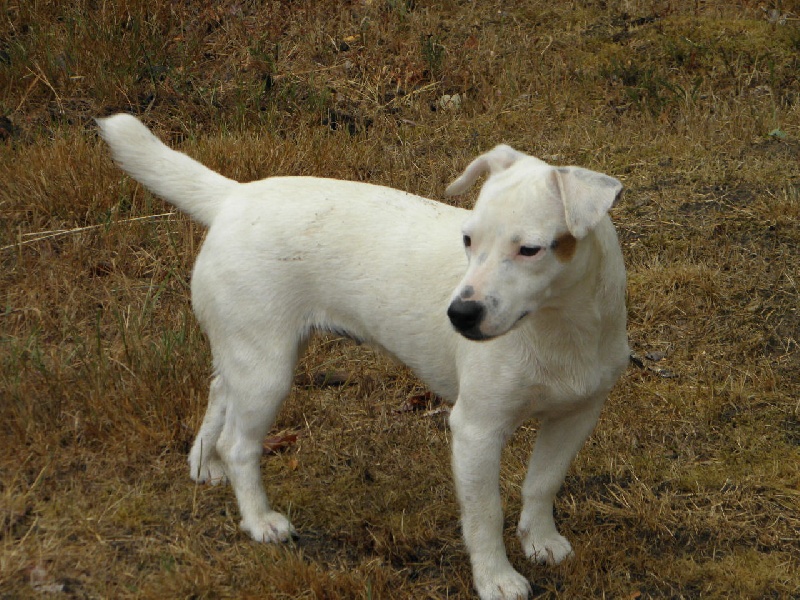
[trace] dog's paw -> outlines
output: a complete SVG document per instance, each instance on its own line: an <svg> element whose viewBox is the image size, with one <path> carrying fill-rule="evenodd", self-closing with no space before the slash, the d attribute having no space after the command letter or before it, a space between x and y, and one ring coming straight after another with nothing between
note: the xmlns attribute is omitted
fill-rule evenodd
<svg viewBox="0 0 800 600"><path fill-rule="evenodd" d="M498 572L482 569L483 573L475 572L475 586L481 600L527 600L532 591L528 580L510 566Z"/></svg>
<svg viewBox="0 0 800 600"><path fill-rule="evenodd" d="M190 459L190 476L196 483L207 483L213 485L227 482L227 478L222 461L219 457L209 457L203 462L196 460Z"/></svg>
<svg viewBox="0 0 800 600"><path fill-rule="evenodd" d="M267 543L272 543L285 542L292 538L297 537L296 531L288 519L283 515L275 511L270 511L265 515L251 522L242 521L241 525L242 529L250 535L255 541Z"/></svg>
<svg viewBox="0 0 800 600"><path fill-rule="evenodd" d="M534 536L529 533L523 533L521 530L520 537L524 552L529 559L540 564L557 565L573 554L572 546L567 539L556 532L548 536Z"/></svg>

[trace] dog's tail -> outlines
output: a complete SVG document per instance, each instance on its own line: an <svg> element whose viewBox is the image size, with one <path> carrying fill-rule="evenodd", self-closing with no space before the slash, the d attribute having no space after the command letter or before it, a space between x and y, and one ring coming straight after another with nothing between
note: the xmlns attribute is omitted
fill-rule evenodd
<svg viewBox="0 0 800 600"><path fill-rule="evenodd" d="M152 192L166 200L208 227L213 222L222 204L223 200L238 183L211 170L184 154L168 148L137 119L129 114L119 114L110 117L97 120L101 137L109 144L113 157L122 169Z"/></svg>

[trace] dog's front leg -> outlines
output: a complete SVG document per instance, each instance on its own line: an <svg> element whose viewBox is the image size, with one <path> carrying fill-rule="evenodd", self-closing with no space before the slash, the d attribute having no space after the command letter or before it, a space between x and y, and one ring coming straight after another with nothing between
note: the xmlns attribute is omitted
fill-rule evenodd
<svg viewBox="0 0 800 600"><path fill-rule="evenodd" d="M495 423L480 411L473 411L468 408L466 400L460 399L451 412L450 423L452 435L453 467L456 489L460 504L463 535L471 561L475 588L482 600L506 600L527 599L530 593L530 586L526 578L513 569L507 557L503 540L503 518L499 484L500 457L504 441L514 427L501 423Z"/></svg>
<svg viewBox="0 0 800 600"><path fill-rule="evenodd" d="M605 397L600 397L589 401L581 410L563 415L542 418L523 487L523 506L518 531L523 549L530 559L540 563L557 564L572 554L572 548L568 540L558 533L553 516L553 501L563 482L570 464L594 428L599 416Z"/></svg>

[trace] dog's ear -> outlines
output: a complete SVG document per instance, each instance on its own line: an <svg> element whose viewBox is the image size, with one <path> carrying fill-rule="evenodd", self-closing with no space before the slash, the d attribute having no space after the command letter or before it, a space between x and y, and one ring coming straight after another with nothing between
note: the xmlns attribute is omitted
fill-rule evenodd
<svg viewBox="0 0 800 600"><path fill-rule="evenodd" d="M508 168L526 155L504 144L500 144L490 151L473 160L459 177L449 185L445 192L446 196L458 195L467 191L479 177L486 173L494 174Z"/></svg>
<svg viewBox="0 0 800 600"><path fill-rule="evenodd" d="M567 226L571 234L578 239L582 238L599 223L602 218L621 197L623 189L621 182L614 178L601 173L578 167L560 167L555 169L555 173L565 210Z"/></svg>

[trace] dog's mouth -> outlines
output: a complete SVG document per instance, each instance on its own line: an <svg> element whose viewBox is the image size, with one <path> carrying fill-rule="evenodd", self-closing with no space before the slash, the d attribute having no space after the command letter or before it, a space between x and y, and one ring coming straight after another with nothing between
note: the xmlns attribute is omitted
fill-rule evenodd
<svg viewBox="0 0 800 600"><path fill-rule="evenodd" d="M530 314L530 311L524 311L509 329L502 333L498 334L487 334L481 331L478 326L463 330L456 328L459 334L472 341L488 341L504 335L517 326L524 318Z"/></svg>
<svg viewBox="0 0 800 600"><path fill-rule="evenodd" d="M471 329L469 330L457 330L459 334L468 339L472 341L486 341L498 336L491 336L487 335L476 329Z"/></svg>

